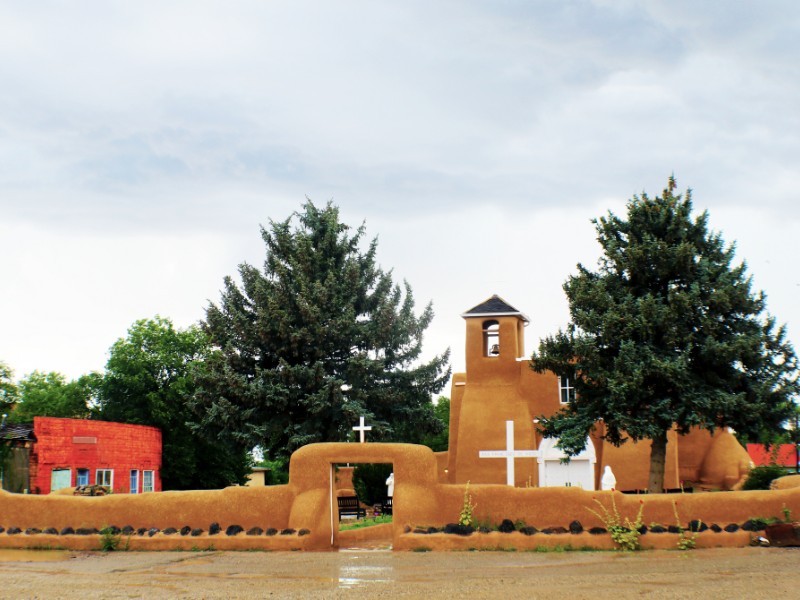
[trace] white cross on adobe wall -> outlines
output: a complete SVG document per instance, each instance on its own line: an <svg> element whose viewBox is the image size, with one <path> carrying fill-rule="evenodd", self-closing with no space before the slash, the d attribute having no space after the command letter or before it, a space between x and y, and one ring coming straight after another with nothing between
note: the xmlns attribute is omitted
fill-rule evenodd
<svg viewBox="0 0 800 600"><path fill-rule="evenodd" d="M359 432L360 436L360 443L365 443L365 431L371 431L372 427L365 425L365 417L361 415L360 419L359 426L353 427L352 429Z"/></svg>
<svg viewBox="0 0 800 600"><path fill-rule="evenodd" d="M505 458L507 467L507 485L514 487L515 477L515 467L514 458L525 458L538 457L539 453L535 450L514 450L514 422L510 420L506 422L506 450L491 450L479 451L479 458Z"/></svg>

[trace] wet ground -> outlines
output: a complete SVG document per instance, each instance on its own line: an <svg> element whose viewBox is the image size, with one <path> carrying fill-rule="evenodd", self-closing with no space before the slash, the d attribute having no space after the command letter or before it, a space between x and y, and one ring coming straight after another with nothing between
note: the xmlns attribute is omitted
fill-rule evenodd
<svg viewBox="0 0 800 600"><path fill-rule="evenodd" d="M800 549L742 548L680 551L653 551L627 554L616 552L453 552L419 553L351 549L336 552L117 552L105 554L62 551L24 551L0 550L0 598L282 598L527 598L569 599L628 598L800 598Z"/></svg>

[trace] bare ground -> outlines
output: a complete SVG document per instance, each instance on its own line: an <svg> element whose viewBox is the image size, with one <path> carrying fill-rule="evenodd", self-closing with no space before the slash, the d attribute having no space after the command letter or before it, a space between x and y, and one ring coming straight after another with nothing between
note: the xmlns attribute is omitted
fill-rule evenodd
<svg viewBox="0 0 800 600"><path fill-rule="evenodd" d="M719 599L800 598L800 549L740 548L687 551L652 551L636 553L602 552L455 552L415 553L363 550L318 553L296 552L118 552L106 554L64 551L22 551L0 550L0 598L265 598L492 598L511 599L688 598Z"/></svg>

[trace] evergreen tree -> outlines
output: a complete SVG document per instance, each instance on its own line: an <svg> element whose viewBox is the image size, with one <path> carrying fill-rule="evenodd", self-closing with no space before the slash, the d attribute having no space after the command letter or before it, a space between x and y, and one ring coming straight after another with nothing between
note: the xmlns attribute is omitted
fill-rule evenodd
<svg viewBox="0 0 800 600"><path fill-rule="evenodd" d="M690 192L676 196L674 177L661 197L634 196L627 206L627 221L612 214L594 221L603 252L597 273L578 265L578 272L564 283L572 320L567 329L543 340L532 358L535 371L549 370L574 379L577 398L552 418L541 418L544 434L560 437L560 446L571 456L583 449L586 436L600 418L604 421L606 439L617 446L626 440L652 439L649 491L660 491L663 487L667 432L675 425L681 434L693 427L709 429L728 425L751 438L766 430L777 430L793 411L793 396L798 393L797 359L783 327L775 328L775 319L767 314L764 294L752 292L745 264L733 265L734 246L726 246L719 234L708 232L706 211L693 220Z"/></svg>
<svg viewBox="0 0 800 600"><path fill-rule="evenodd" d="M375 262L377 243L374 239L363 252L364 225L355 230L340 222L338 209L330 203L320 209L308 200L299 214L260 230L267 249L263 272L248 264L240 264L241 289L229 276L225 280L220 305L209 304L204 329L219 351L208 359L200 390L195 396L197 410L205 427L223 427L221 434L249 448L260 445L268 459L286 458L296 449L311 442L344 441L353 436L352 428L363 414L372 426L371 440L414 441L442 427L433 412L431 395L441 390L449 376L448 351L426 363L418 364L423 334L434 315L430 304L417 317L410 285L400 288Z"/></svg>
<svg viewBox="0 0 800 600"><path fill-rule="evenodd" d="M171 320L157 316L153 320L142 319L133 324L125 337L114 343L98 392L99 418L104 420L159 427L162 433L162 459L161 476L164 489L211 489L244 482L250 470L249 454L237 446L217 441L212 443L192 430L189 425L194 415L187 402L195 390L195 370L200 369L210 350L207 336L195 325L184 330L175 329Z"/></svg>

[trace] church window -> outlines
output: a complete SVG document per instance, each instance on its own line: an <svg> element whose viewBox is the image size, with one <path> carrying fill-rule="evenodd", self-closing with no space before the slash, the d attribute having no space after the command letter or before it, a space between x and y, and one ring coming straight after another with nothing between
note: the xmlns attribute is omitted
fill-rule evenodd
<svg viewBox="0 0 800 600"><path fill-rule="evenodd" d="M495 320L488 320L483 323L484 354L488 357L496 357L500 355L499 336L499 323Z"/></svg>
<svg viewBox="0 0 800 600"><path fill-rule="evenodd" d="M561 404L566 404L575 400L575 389L571 380L568 376L560 376L559 380L560 400Z"/></svg>

